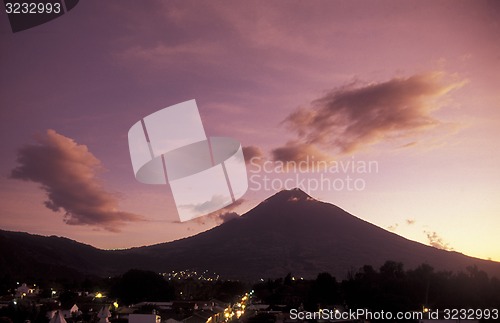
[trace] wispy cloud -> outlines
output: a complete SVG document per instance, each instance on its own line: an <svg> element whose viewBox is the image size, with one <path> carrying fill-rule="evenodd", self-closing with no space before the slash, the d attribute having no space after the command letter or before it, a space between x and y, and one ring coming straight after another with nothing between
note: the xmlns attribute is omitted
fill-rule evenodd
<svg viewBox="0 0 500 323"><path fill-rule="evenodd" d="M210 198L211 199L201 203L193 204L180 205L181 208L189 210L198 214L206 214L212 210L215 209L221 205L225 205L229 198L222 195L215 195Z"/></svg>
<svg viewBox="0 0 500 323"><path fill-rule="evenodd" d="M434 247L439 249L448 250L453 250L448 243L443 240L443 238L438 235L437 232L433 231L432 232L423 230L426 235L429 243L429 244Z"/></svg>
<svg viewBox="0 0 500 323"><path fill-rule="evenodd" d="M283 146L273 149L271 152L274 161L280 161L284 162L293 161L308 161L311 163L315 161L322 160L333 160L333 158L324 152L315 145L314 144L295 141L290 141Z"/></svg>
<svg viewBox="0 0 500 323"><path fill-rule="evenodd" d="M217 224L221 224L237 218L241 216L233 210L245 202L245 199L239 199L233 203L221 209L211 213L205 216L194 219L199 224L204 225L211 221Z"/></svg>
<svg viewBox="0 0 500 323"><path fill-rule="evenodd" d="M142 62L153 68L166 68L178 64L180 58L187 63L191 60L197 60L199 56L208 57L212 57L222 52L222 49L212 42L193 41L177 44L169 44L161 43L150 46L134 46L115 54L115 57L126 62L131 61Z"/></svg>
<svg viewBox="0 0 500 323"><path fill-rule="evenodd" d="M397 223L394 224L387 227L387 229L391 231L396 231L396 230L399 226L399 224Z"/></svg>
<svg viewBox="0 0 500 323"><path fill-rule="evenodd" d="M12 178L40 183L42 188L47 194L47 200L44 205L55 212L64 211L64 222L70 225L86 225L99 227L112 232L118 232L120 227L129 222L145 221L144 216L117 210L118 200L116 196L104 189L97 176L102 167L101 162L88 150L87 146L78 144L72 139L59 134L53 130L49 130L38 138L38 143L27 145L19 149L17 157L18 166L10 172Z"/></svg>
<svg viewBox="0 0 500 323"><path fill-rule="evenodd" d="M298 136L293 144L288 143L284 146L275 149L273 153L277 159L288 159L301 158L305 154L322 152L327 156L333 153L347 154L391 138L411 138L426 130L440 125L441 121L433 116L432 112L440 108L439 102L447 93L463 84L463 82L445 82L443 73L433 72L404 78L395 78L385 82L368 84L363 86L354 84L331 90L322 97L313 101L309 107L302 107L287 116L283 123Z"/></svg>
<svg viewBox="0 0 500 323"><path fill-rule="evenodd" d="M406 219L406 223L409 225L411 225L415 224L416 220L414 219Z"/></svg>
<svg viewBox="0 0 500 323"><path fill-rule="evenodd" d="M399 226L399 223L395 223L391 225L386 228L391 231L396 231ZM406 219L405 222L408 225L414 225L416 221L417 220L411 219Z"/></svg>

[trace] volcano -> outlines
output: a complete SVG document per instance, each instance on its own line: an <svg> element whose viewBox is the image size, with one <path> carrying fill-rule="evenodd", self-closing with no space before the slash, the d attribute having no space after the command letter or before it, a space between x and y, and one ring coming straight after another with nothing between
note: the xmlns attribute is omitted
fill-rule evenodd
<svg viewBox="0 0 500 323"><path fill-rule="evenodd" d="M445 251L406 239L354 216L334 205L318 201L299 189L278 192L251 210L237 218L197 235L175 241L149 246L124 250L102 250L63 238L34 236L29 234L0 231L0 269L7 273L33 269L33 275L67 270L102 276L120 274L132 268L151 270L158 272L188 269L215 271L226 279L255 280L282 277L289 273L299 277L312 278L321 272L328 272L341 280L364 265L370 265L377 268L388 260L402 262L407 270L426 263L438 270L463 271L469 266L475 266L492 276L500 277L500 263L471 257L452 251Z"/></svg>
<svg viewBox="0 0 500 323"><path fill-rule="evenodd" d="M298 188L280 192L265 200L256 207L240 217L207 231L192 237L168 243L134 249L133 253L140 254L155 259L150 265L153 269L170 268L176 269L191 268L211 268L226 277L242 279L257 279L271 277L283 277L288 273L309 278L314 277L320 272L328 272L342 279L351 271L355 270L366 264L379 268L387 260L402 262L407 269L426 263L439 270L462 271L468 266L476 266L491 275L500 277L500 263L469 257L457 252L442 250L406 239L354 216L334 205L316 200Z"/></svg>

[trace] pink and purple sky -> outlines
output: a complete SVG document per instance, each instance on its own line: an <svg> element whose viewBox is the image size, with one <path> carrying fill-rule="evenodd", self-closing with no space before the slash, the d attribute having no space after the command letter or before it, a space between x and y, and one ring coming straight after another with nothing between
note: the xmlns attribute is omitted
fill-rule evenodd
<svg viewBox="0 0 500 323"><path fill-rule="evenodd" d="M243 144L247 157L259 155L261 163L299 161L307 157L337 162L376 162L378 168L373 172L325 173L330 179L351 176L365 183L362 190L304 188L311 196L334 204L363 219L415 241L500 262L500 142L500 2L492 1L307 1L231 2L84 0L70 12L46 24L22 32L12 33L5 13L1 13L0 136L0 229L64 236L102 248L125 248L169 241L200 233L239 213L243 213L277 190L254 186L265 174L282 181L296 178L296 173L269 174L255 165L249 165L249 176L256 175L245 197L227 210L180 224L169 186L143 185L134 179L127 142L127 130L139 119L162 108L196 98L207 135L233 137ZM301 178L318 179L319 173L303 172Z"/></svg>

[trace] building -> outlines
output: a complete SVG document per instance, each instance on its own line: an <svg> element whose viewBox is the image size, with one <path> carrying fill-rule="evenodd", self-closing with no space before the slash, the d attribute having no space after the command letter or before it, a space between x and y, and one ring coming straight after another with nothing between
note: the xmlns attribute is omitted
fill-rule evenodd
<svg viewBox="0 0 500 323"><path fill-rule="evenodd" d="M37 285L30 286L25 283L22 284L22 285L16 288L15 298L21 298L26 297L35 296L39 294L39 289L35 286Z"/></svg>

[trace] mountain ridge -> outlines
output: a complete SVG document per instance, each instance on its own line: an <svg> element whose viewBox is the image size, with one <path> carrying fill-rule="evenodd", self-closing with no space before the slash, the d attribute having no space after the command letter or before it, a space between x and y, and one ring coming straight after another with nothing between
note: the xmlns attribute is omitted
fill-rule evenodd
<svg viewBox="0 0 500 323"><path fill-rule="evenodd" d="M160 272L190 268L216 271L226 278L252 280L263 278L282 277L290 272L297 276L312 278L320 272L329 272L340 278L366 264L378 267L388 260L400 261L409 269L426 262L438 270L464 271L467 266L477 266L492 276L500 277L500 263L467 256L457 252L437 249L405 238L381 228L353 215L334 205L316 200L301 190L291 190L278 192L238 218L193 236L169 242L120 250L105 250L82 244L82 251L71 253L72 247L77 248L78 243L66 238L60 243L68 250L59 252L53 242L48 240L48 245L55 248L52 255L39 240L30 255L29 246L21 242L21 247L29 250L21 253L43 264L43 256L57 265L95 275L112 275L119 274L131 268L145 269ZM0 247L0 268L7 266L5 248ZM6 237L8 231L0 231L0 244Z"/></svg>

